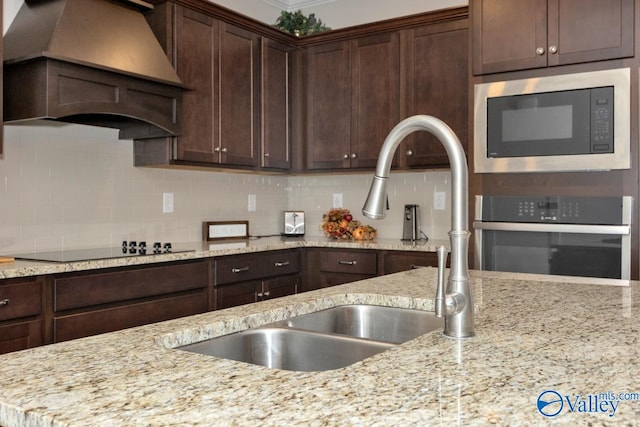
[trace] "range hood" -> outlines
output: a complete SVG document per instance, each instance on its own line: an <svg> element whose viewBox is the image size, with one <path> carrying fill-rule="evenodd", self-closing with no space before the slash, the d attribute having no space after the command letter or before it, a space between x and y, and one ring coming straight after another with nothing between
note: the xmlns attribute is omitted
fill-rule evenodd
<svg viewBox="0 0 640 427"><path fill-rule="evenodd" d="M143 12L154 7L140 0L26 0L4 37L4 119L6 123L43 119L110 127L120 129L120 139L136 139L179 135L183 85L145 19Z"/></svg>

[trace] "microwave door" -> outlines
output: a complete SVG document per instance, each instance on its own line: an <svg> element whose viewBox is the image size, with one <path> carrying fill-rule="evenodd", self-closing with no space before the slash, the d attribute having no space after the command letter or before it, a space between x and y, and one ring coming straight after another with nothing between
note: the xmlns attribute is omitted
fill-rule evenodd
<svg viewBox="0 0 640 427"><path fill-rule="evenodd" d="M491 98L487 100L488 116L488 156L492 158L587 154L590 152L591 129L590 122L590 90L575 90L570 91Z"/></svg>

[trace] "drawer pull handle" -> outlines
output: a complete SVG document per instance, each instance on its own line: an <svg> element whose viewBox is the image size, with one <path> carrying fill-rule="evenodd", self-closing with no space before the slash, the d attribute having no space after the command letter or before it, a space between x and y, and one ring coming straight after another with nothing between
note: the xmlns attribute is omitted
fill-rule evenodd
<svg viewBox="0 0 640 427"><path fill-rule="evenodd" d="M346 261L340 260L339 259L338 264L343 265L356 265L357 263L358 262L354 260L352 261Z"/></svg>
<svg viewBox="0 0 640 427"><path fill-rule="evenodd" d="M290 264L290 262L288 261L285 261L281 262L275 262L275 267L282 267L289 266Z"/></svg>
<svg viewBox="0 0 640 427"><path fill-rule="evenodd" d="M0 307L5 306L7 306L9 303L9 299L7 298L8 299L4 299L0 300Z"/></svg>
<svg viewBox="0 0 640 427"><path fill-rule="evenodd" d="M232 268L231 271L233 273L237 273L246 272L250 270L249 266L245 266L245 267L236 268Z"/></svg>

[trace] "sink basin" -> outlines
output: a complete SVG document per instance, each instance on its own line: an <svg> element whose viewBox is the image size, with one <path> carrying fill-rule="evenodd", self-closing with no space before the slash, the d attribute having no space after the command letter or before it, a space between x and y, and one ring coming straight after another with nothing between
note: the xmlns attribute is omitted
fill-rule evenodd
<svg viewBox="0 0 640 427"><path fill-rule="evenodd" d="M328 335L314 332L274 327L262 327L247 330L180 347L177 349L193 352L279 369L295 371L322 371L342 368L394 346L392 344L365 340L344 336Z"/></svg>
<svg viewBox="0 0 640 427"><path fill-rule="evenodd" d="M344 305L292 318L276 323L275 325L315 331L325 333L338 334L390 343L399 344L443 327L444 322L442 318L437 318L434 313L420 310L360 304L358 305Z"/></svg>

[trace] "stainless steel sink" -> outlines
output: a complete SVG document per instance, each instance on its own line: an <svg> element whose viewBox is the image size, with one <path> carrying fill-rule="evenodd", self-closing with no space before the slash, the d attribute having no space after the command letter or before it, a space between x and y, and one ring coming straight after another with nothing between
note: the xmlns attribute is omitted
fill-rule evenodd
<svg viewBox="0 0 640 427"><path fill-rule="evenodd" d="M272 327L265 327L251 329L236 333L181 347L178 349L279 369L297 371L322 371L341 368L393 347L392 344L380 342L363 340L344 336L334 336L306 331Z"/></svg>
<svg viewBox="0 0 640 427"><path fill-rule="evenodd" d="M343 305L292 318L276 323L275 325L315 331L324 333L339 334L385 342L399 344L443 327L443 319L435 317L435 313L419 310L381 306L357 304L359 305Z"/></svg>
<svg viewBox="0 0 640 427"><path fill-rule="evenodd" d="M300 316L260 327L247 330L180 347L177 349L279 369L297 371L322 371L341 368L347 366L388 349L396 345L442 327L443 321L430 312L408 309L360 304L339 306Z"/></svg>

